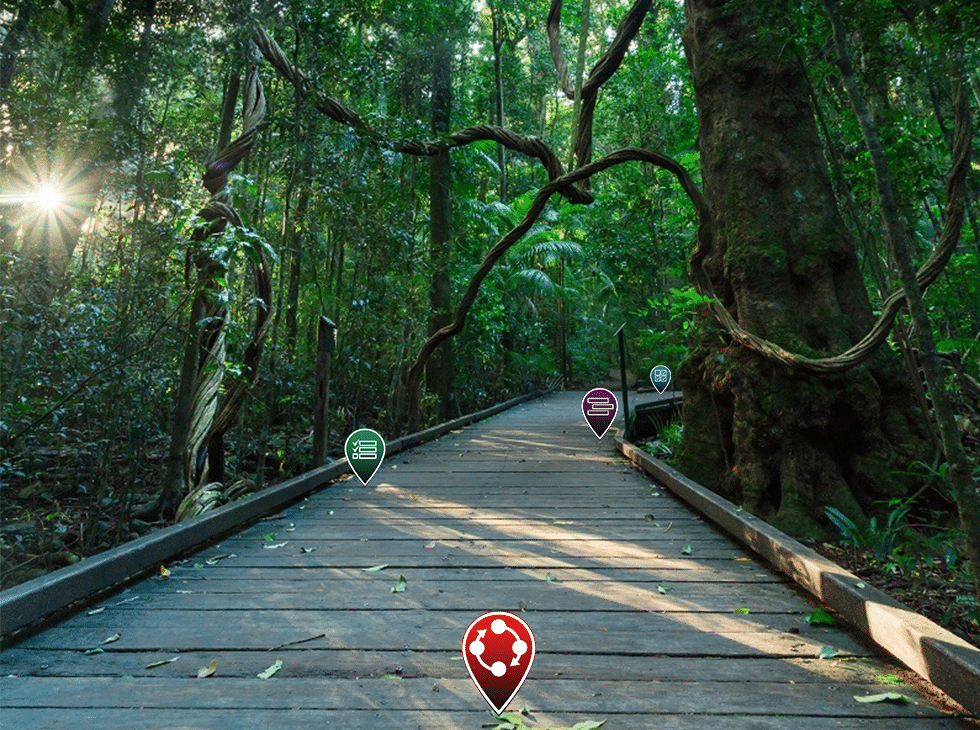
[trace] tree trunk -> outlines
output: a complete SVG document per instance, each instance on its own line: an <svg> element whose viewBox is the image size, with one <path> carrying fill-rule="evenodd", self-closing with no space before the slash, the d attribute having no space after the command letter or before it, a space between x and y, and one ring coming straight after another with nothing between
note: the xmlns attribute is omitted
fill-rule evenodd
<svg viewBox="0 0 980 730"><path fill-rule="evenodd" d="M494 69L494 123L501 128L505 127L504 120L504 97L502 73L502 49L504 33L504 23L503 10L499 3L489 3L491 13L492 27L492 42ZM507 149L504 145L497 145L498 182L500 202L506 203L508 198L507 183L506 157Z"/></svg>
<svg viewBox="0 0 980 730"><path fill-rule="evenodd" d="M762 20L749 3L688 0L684 44L693 79L699 122L699 145L705 196L713 215L715 253L707 264L716 292L744 328L803 355L820 356L844 351L865 334L874 321L852 240L838 212L817 133L803 70L784 48L789 40L782 28L761 26ZM681 470L792 534L811 537L824 533L823 508L831 505L860 521L876 501L906 495L907 485L893 475L927 454L928 435L896 357L883 350L870 363L839 375L819 377L786 369L731 343L709 317L699 314L691 331L688 356L679 372L684 394L684 437L678 457Z"/></svg>
<svg viewBox="0 0 980 730"><path fill-rule="evenodd" d="M430 266L432 274L429 296L430 303L429 336L450 323L451 317L450 238L451 234L451 165L448 150L431 158L430 173ZM436 41L433 63L432 129L436 135L447 135L449 130L451 102L451 43L443 38ZM443 342L426 366L426 383L428 390L438 396L438 418L443 421L449 417L452 393L453 365L451 342Z"/></svg>

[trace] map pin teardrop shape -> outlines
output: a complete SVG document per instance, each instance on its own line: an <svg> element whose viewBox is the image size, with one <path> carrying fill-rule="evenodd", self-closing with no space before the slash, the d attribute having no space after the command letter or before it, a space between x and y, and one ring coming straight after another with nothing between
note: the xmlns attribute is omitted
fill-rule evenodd
<svg viewBox="0 0 980 730"><path fill-rule="evenodd" d="M498 611L484 614L472 622L464 634L462 645L464 662L471 677L483 697L498 716L503 712L516 695L529 673L535 654L535 641L530 628L521 618L511 613Z"/></svg>
<svg viewBox="0 0 980 730"><path fill-rule="evenodd" d="M651 370L650 375L651 382L654 388L661 394L666 390L671 380L671 373L670 369L663 365L657 365Z"/></svg>
<svg viewBox="0 0 980 730"><path fill-rule="evenodd" d="M345 443L345 454L352 469L365 486L374 475L380 466L385 456L385 441L379 433L371 429L363 428L355 431L349 435Z"/></svg>
<svg viewBox="0 0 980 730"><path fill-rule="evenodd" d="M618 401L614 393L604 388L594 388L587 393L583 399L582 404L583 414L588 424L598 438L601 439L614 420L618 412Z"/></svg>

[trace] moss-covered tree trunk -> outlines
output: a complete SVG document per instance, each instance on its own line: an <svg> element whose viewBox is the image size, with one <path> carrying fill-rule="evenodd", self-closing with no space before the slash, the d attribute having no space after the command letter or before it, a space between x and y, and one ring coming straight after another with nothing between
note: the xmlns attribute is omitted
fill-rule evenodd
<svg viewBox="0 0 980 730"><path fill-rule="evenodd" d="M854 244L838 212L813 117L804 76L788 46L787 30L765 25L751 3L713 0L688 0L684 44L692 74L699 121L699 144L705 196L712 211L715 252L707 265L717 293L743 327L790 350L815 357L839 353L861 338L874 321L860 273ZM707 315L698 316L691 334L689 354L679 372L684 394L684 437L679 456L682 471L797 536L820 534L823 506L831 505L860 520L875 501L904 495L907 487L891 473L922 457L928 434L896 357L884 349L870 363L840 375L820 377L787 369L732 343Z"/></svg>

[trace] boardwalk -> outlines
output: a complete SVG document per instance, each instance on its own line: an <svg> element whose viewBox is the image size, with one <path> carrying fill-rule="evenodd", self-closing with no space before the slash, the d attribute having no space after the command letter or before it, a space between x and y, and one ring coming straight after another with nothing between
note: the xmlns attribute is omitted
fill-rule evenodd
<svg viewBox="0 0 980 730"><path fill-rule="evenodd" d="M907 687L887 683L892 668L868 657L869 651L840 630L807 625L811 605L778 575L774 575L615 455L609 437L598 443L580 416L581 394L557 394L526 405L388 460L368 487L348 479L180 564L170 565L171 577L146 580L1 653L2 728L261 730L479 728L493 719L466 674L459 649L468 623L490 609L520 612L536 635L534 668L510 709L527 708L532 726L568 726L587 719L605 720L608 730L782 729L943 730L958 728ZM907 705L857 703L853 696L900 690L914 701ZM283 666L271 680L255 677L279 658ZM199 680L198 670L216 659L214 676ZM834 660L815 657L825 645L841 652ZM391 592L401 575L407 582L404 592Z"/></svg>

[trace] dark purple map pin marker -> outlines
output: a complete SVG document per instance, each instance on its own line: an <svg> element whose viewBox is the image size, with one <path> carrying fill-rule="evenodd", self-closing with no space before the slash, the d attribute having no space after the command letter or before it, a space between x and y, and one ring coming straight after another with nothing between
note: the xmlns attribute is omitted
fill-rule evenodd
<svg viewBox="0 0 980 730"><path fill-rule="evenodd" d="M582 402L582 408L583 414L588 424L597 437L601 439L614 420L618 412L618 402L614 393L604 388L594 388L585 395Z"/></svg>

